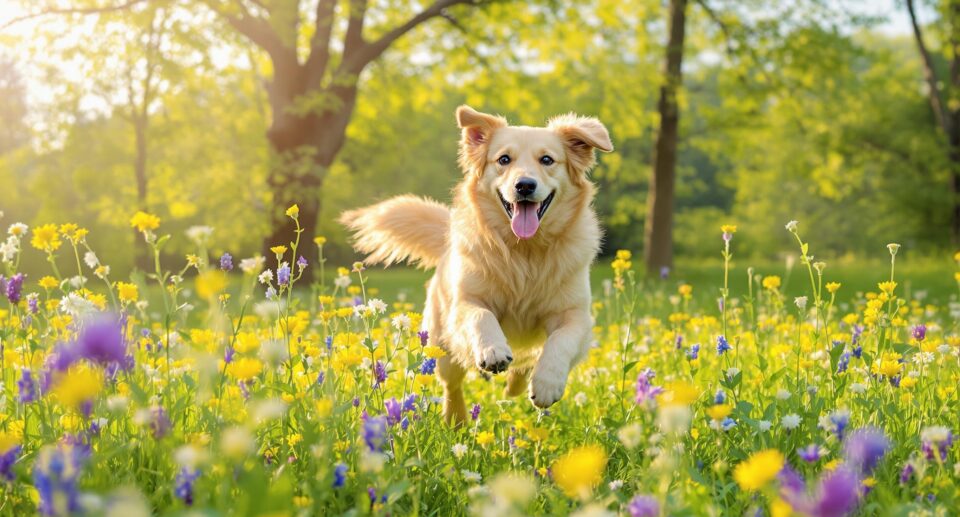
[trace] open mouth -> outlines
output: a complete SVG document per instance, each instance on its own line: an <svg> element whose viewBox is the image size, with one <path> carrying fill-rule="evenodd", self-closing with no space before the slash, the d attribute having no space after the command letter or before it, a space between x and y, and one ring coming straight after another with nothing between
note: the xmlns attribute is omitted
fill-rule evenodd
<svg viewBox="0 0 960 517"><path fill-rule="evenodd" d="M497 191L498 197L508 216L511 221L511 228L516 236L521 239L527 239L533 236L539 228L539 222L545 214L554 198L555 192L551 192L542 202L537 202L529 200L522 200L512 203L506 201L498 189Z"/></svg>

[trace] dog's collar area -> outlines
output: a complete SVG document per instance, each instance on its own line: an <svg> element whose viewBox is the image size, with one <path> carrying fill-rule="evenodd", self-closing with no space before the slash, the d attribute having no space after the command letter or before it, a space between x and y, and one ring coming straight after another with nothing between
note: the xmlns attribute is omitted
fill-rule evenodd
<svg viewBox="0 0 960 517"><path fill-rule="evenodd" d="M537 212L538 220L541 220L555 197L555 191L552 191L544 201L540 203L540 207ZM513 204L508 202L502 195L499 189L496 189L497 194L500 201L509 218L512 219L514 211ZM520 203L532 203L532 201L520 201Z"/></svg>

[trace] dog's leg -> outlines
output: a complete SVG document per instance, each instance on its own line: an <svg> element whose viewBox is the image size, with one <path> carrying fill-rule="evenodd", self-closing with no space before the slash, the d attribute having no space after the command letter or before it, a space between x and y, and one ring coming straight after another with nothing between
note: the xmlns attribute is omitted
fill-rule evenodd
<svg viewBox="0 0 960 517"><path fill-rule="evenodd" d="M492 373L504 372L513 360L513 355L500 325L493 313L487 309L468 301L461 300L455 304L452 326L456 330L459 343L470 347L474 355L477 366L481 369Z"/></svg>
<svg viewBox="0 0 960 517"><path fill-rule="evenodd" d="M444 399L443 413L446 421L452 424L460 424L466 420L466 410L464 397L462 387L463 380L466 372L460 365L453 361L449 355L438 358L437 364L439 376L443 385Z"/></svg>
<svg viewBox="0 0 960 517"><path fill-rule="evenodd" d="M569 309L547 320L548 337L539 360L534 370L530 388L530 398L535 405L542 408L548 407L559 400L563 395L569 373L573 366L586 353L591 333L591 318L587 309Z"/></svg>
<svg viewBox="0 0 960 517"><path fill-rule="evenodd" d="M529 380L532 369L528 368L519 369L514 367L508 370L507 375L507 382L505 392L506 396L511 397L515 397L521 395L526 391L529 384Z"/></svg>

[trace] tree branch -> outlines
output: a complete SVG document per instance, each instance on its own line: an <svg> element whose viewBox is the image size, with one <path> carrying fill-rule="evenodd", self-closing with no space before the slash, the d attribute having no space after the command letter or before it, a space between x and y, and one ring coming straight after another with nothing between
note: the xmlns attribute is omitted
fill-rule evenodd
<svg viewBox="0 0 960 517"><path fill-rule="evenodd" d="M446 9L458 4L478 4L483 0L436 0L434 3L402 24L391 30L373 42L365 43L349 55L345 53L340 69L347 73L358 73L371 61L378 57L395 41L419 25L432 18L442 15Z"/></svg>
<svg viewBox="0 0 960 517"><path fill-rule="evenodd" d="M211 0L201 0L206 5L238 32L276 59L281 57L284 45L266 20L250 15L245 9L243 14L235 15L227 12L220 8Z"/></svg>
<svg viewBox="0 0 960 517"><path fill-rule="evenodd" d="M336 0L319 0L316 8L315 31L310 44L310 52L305 65L307 76L307 87L310 89L320 84L330 58L330 41L334 19L334 12L337 2Z"/></svg>
<svg viewBox="0 0 960 517"><path fill-rule="evenodd" d="M132 7L138 4L151 1L149 0L128 0L120 4L110 6L81 8L56 8L23 15L12 19L0 26L0 30L5 29L17 23L39 17L50 15L62 15L75 14L88 15L104 13L124 10Z"/></svg>
<svg viewBox="0 0 960 517"><path fill-rule="evenodd" d="M729 27L719 16L706 2L705 0L695 0L707 15L718 27L724 36L725 47L728 54L732 59L735 55L735 50L733 47L732 42L734 38Z"/></svg>
<svg viewBox="0 0 960 517"><path fill-rule="evenodd" d="M915 40L923 61L924 77L928 85L929 90L929 101L938 125L948 136L952 125L947 114L939 87L938 86L939 80L936 69L928 49L924 41L922 30L917 20L914 3L914 0L906 0L906 5L909 15Z"/></svg>

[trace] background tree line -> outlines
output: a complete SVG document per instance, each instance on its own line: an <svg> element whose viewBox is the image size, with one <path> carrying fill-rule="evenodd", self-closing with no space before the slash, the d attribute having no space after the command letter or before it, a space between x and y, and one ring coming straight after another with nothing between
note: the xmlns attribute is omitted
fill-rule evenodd
<svg viewBox="0 0 960 517"><path fill-rule="evenodd" d="M817 0L795 2L711 0L438 1L434 2L336 0L48 0L22 3L23 16L0 29L0 167L5 223L76 222L91 229L91 241L117 269L132 266L138 251L127 220L138 208L157 213L176 236L170 252L185 253L189 245L181 230L200 223L216 227L211 250L246 257L291 237L279 214L291 201L299 202L310 233L326 235L333 258L347 261L353 256L334 217L343 209L405 191L446 199L457 180L454 107L465 102L524 124L541 124L551 115L572 110L600 117L609 127L618 151L602 157L593 177L601 189L596 203L607 230L606 249L662 250L666 241L675 244L674 256L715 256L719 223L737 222L741 253L772 257L787 241L782 223L795 218L818 231L818 246L837 254L862 254L893 239L930 252L955 245L960 134L954 5L951 1L921 5L915 33L893 36L877 30L875 16ZM667 241L651 237L654 202L648 198L654 169L671 179ZM676 117L673 164L661 164L670 144L671 113ZM25 22L38 30L12 36L9 29ZM651 268L671 261L663 254L650 257ZM43 91L27 92L27 79ZM900 7L916 14L912 0Z"/></svg>

